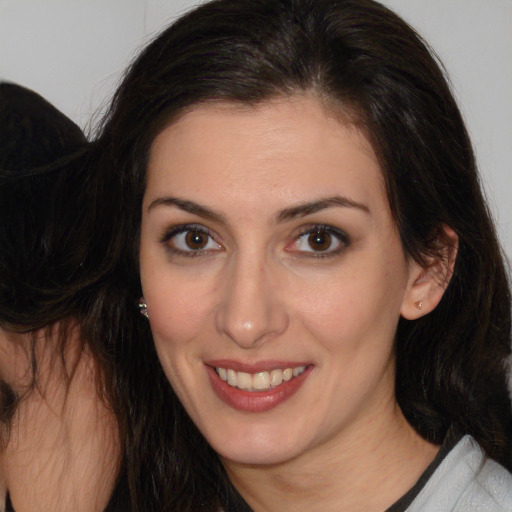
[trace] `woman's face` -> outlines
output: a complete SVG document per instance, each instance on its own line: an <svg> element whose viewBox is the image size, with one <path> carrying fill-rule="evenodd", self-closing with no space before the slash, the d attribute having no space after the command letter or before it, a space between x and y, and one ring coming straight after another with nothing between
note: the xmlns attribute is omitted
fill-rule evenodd
<svg viewBox="0 0 512 512"><path fill-rule="evenodd" d="M354 127L329 116L318 101L305 95L249 107L230 104L200 105L161 132L152 145L143 207L140 255L142 285L158 355L171 385L203 435L223 458L249 464L279 463L338 442L381 424L395 410L393 341L399 316L414 281L413 265L407 262L390 212L379 164L367 139Z"/></svg>

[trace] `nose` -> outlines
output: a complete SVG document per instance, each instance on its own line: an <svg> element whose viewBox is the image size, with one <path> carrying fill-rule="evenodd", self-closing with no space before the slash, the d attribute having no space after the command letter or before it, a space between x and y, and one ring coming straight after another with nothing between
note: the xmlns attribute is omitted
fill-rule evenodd
<svg viewBox="0 0 512 512"><path fill-rule="evenodd" d="M289 318L278 288L279 284L274 271L273 275L264 261L260 261L255 257L245 259L239 258L231 263L225 273L216 319L217 329L242 348L249 349L259 345L284 332L289 325Z"/></svg>

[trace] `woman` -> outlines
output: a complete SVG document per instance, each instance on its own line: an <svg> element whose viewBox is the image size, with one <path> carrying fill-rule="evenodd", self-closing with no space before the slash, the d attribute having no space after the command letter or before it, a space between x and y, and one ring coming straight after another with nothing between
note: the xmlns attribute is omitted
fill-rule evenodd
<svg viewBox="0 0 512 512"><path fill-rule="evenodd" d="M510 293L499 244L481 192L472 149L463 121L438 63L416 33L392 12L372 0L217 0L197 8L167 29L136 59L119 88L98 143L107 173L104 187L110 212L121 209L114 231L125 249L119 268L129 280L129 295L142 295L141 314L148 317L159 359L180 405L173 399L168 439L161 444L174 460L160 510L429 510L509 510L512 506L511 409L506 382L505 361L510 352Z"/></svg>
<svg viewBox="0 0 512 512"><path fill-rule="evenodd" d="M77 229L90 204L87 183L89 168L86 139L79 128L38 94L14 84L0 83L0 357L2 444L0 455L0 510L33 511L76 511L129 510L122 504L127 492L120 483L114 496L112 492L118 478L122 457L120 426L124 410L115 392L114 365L109 353L108 338L93 329L101 320L96 310L100 307L102 296L98 283L104 269L98 257L92 267L85 255L94 248L87 232Z"/></svg>

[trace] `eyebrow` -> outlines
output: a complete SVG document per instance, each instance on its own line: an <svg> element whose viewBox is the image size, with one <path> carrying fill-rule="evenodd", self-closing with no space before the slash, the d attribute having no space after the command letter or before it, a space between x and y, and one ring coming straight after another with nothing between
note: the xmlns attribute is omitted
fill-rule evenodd
<svg viewBox="0 0 512 512"><path fill-rule="evenodd" d="M341 196L334 196L305 203L282 210L277 216L277 222L285 222L297 217L303 217L331 207L342 207L358 209L366 213L370 213L369 208L363 204Z"/></svg>
<svg viewBox="0 0 512 512"><path fill-rule="evenodd" d="M337 207L354 208L362 211L366 213L370 213L369 208L363 204L341 196L334 196L317 200L301 204L281 210L276 216L277 223L285 222L298 217L303 217L331 207ZM169 196L157 198L157 199L150 203L147 210L148 212L157 207L162 206L175 207L192 214L221 223L227 223L226 217L218 211L189 200Z"/></svg>
<svg viewBox="0 0 512 512"><path fill-rule="evenodd" d="M167 197L162 197L155 200L149 205L147 210L148 212L159 206L173 206L192 214L218 222L226 222L224 215L210 208L201 205L192 201L169 196Z"/></svg>

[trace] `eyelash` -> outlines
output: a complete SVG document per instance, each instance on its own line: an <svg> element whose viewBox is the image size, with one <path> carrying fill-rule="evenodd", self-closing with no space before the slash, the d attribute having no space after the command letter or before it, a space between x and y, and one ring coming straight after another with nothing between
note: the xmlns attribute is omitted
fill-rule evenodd
<svg viewBox="0 0 512 512"><path fill-rule="evenodd" d="M303 227L299 233L295 236L293 244L297 243L302 238L309 235L310 236L317 233L326 234L338 241L339 247L333 250L319 251L312 250L310 251L297 251L300 255L300 257L315 258L323 258L334 257L342 253L350 244L349 236L343 231L330 225L320 224Z"/></svg>
<svg viewBox="0 0 512 512"><path fill-rule="evenodd" d="M196 250L192 249L185 251L171 245L169 243L173 238L181 234L190 233L194 232L202 235L208 237L209 240L220 246L215 240L208 229L200 225L190 224L186 224L184 225L175 226L169 230L166 230L160 238L160 242L165 245L167 250L173 255L192 258L201 256L205 256L217 250L208 249L204 250L198 249Z"/></svg>
<svg viewBox="0 0 512 512"><path fill-rule="evenodd" d="M294 238L292 243L288 247L297 243L302 238L309 235L320 234L326 234L335 239L340 244L335 250L318 251L313 250L307 251L294 250L286 248L287 252L297 252L301 257L310 258L324 258L337 256L342 252L351 244L348 235L343 231L332 226L320 224L303 227ZM169 244L169 242L180 234L195 233L208 237L207 245L212 242L221 247L215 240L210 231L201 225L189 224L185 224L177 226L165 231L160 238L160 242L165 245L167 250L173 255L191 258L208 255L218 250L216 249L198 249L182 250Z"/></svg>

